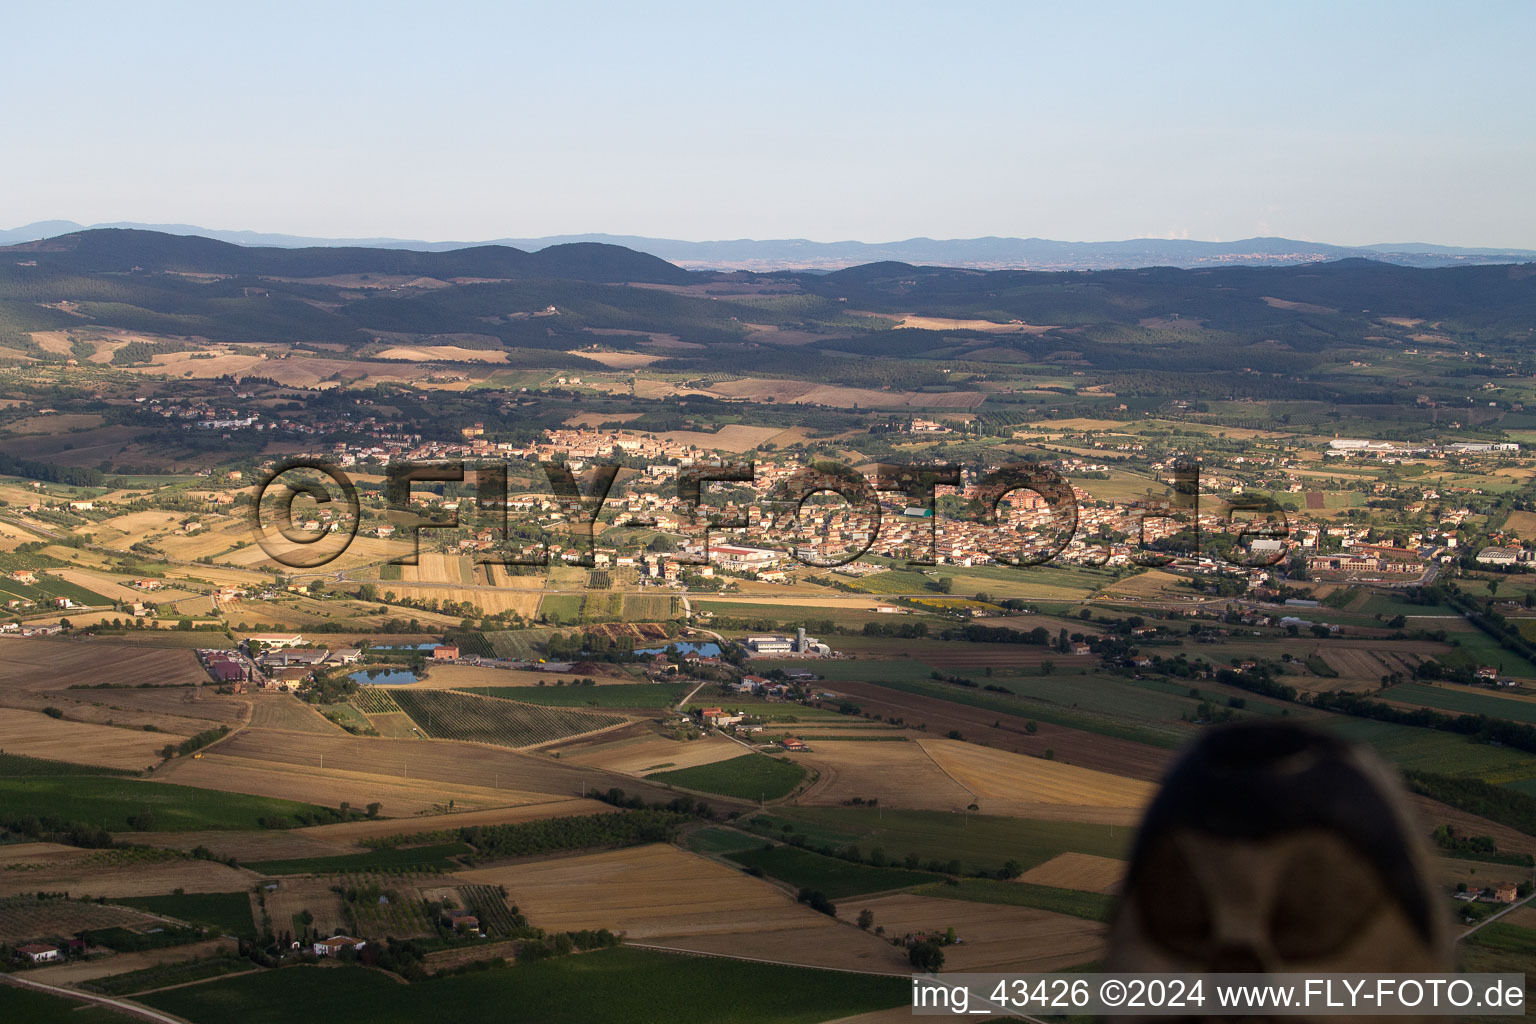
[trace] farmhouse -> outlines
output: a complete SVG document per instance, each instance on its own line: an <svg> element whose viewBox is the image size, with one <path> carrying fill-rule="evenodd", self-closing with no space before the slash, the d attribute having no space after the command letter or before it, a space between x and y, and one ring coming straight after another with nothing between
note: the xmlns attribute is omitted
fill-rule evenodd
<svg viewBox="0 0 1536 1024"><path fill-rule="evenodd" d="M458 660L460 656L460 648L454 645L439 645L433 649L433 659L439 661L449 661Z"/></svg>
<svg viewBox="0 0 1536 1024"><path fill-rule="evenodd" d="M328 939L316 941L312 947L316 956L331 956L340 954L344 950L359 950L367 945L366 941L342 935L338 935Z"/></svg>
<svg viewBox="0 0 1536 1024"><path fill-rule="evenodd" d="M41 943L18 946L15 954L33 963L51 962L60 959L60 951L55 945Z"/></svg>
<svg viewBox="0 0 1536 1024"><path fill-rule="evenodd" d="M779 742L783 749L790 751L806 751L810 748L801 740L794 737L786 737Z"/></svg>
<svg viewBox="0 0 1536 1024"><path fill-rule="evenodd" d="M16 570L10 574L10 579L18 583L25 585L34 585L37 581L37 576L32 570Z"/></svg>
<svg viewBox="0 0 1536 1024"><path fill-rule="evenodd" d="M460 909L447 911L445 916L456 931L471 931L478 932L480 928L480 923L477 916L470 911Z"/></svg>
<svg viewBox="0 0 1536 1024"><path fill-rule="evenodd" d="M247 638L250 643L259 643L267 647L275 648L296 647L303 642L302 634L252 634Z"/></svg>
<svg viewBox="0 0 1536 1024"><path fill-rule="evenodd" d="M1508 883L1504 883L1491 888L1492 895L1495 902L1504 903L1513 903L1518 897L1518 890L1515 884Z"/></svg>

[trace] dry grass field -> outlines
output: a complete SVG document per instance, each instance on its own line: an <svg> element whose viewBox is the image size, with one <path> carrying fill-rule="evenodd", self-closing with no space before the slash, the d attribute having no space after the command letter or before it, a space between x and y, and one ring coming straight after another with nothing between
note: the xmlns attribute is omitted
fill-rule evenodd
<svg viewBox="0 0 1536 1024"><path fill-rule="evenodd" d="M135 686L145 683L156 685L206 682L208 677L191 650L154 648L111 643L99 640L76 640L6 637L0 640L0 694L14 690L48 690L77 685L93 685L105 682Z"/></svg>
<svg viewBox="0 0 1536 1024"><path fill-rule="evenodd" d="M817 927L837 928L835 923L800 904L774 885L671 845L655 844L600 853L468 870L454 875L460 882L506 886L510 900L521 908L532 924L553 931L606 927L642 943L660 938Z"/></svg>
<svg viewBox="0 0 1536 1024"><path fill-rule="evenodd" d="M819 384L803 381L753 378L749 377L710 385L709 392L721 397L742 399L758 402L769 400L782 404L813 404L841 408L944 408L967 409L978 407L985 401L985 394L978 392L926 393L889 391Z"/></svg>
<svg viewBox="0 0 1536 1024"><path fill-rule="evenodd" d="M929 736L957 729L970 740L986 743L988 747L1039 757L1051 749L1058 763L1080 766L1136 779L1160 780L1174 753L1170 750L1043 722L1038 724L1036 734L1025 733L1023 717L1006 718L989 709L968 707L934 697L904 693L869 683L842 681L832 684L837 693L852 696L865 711L888 717L899 716L911 726L926 724Z"/></svg>
<svg viewBox="0 0 1536 1024"><path fill-rule="evenodd" d="M377 352L378 359L389 360L401 360L411 362L471 362L506 363L506 351L499 349L472 349L455 346L398 346Z"/></svg>
<svg viewBox="0 0 1536 1024"><path fill-rule="evenodd" d="M468 587L414 585L407 583L391 583L380 586L403 599L428 601L469 603L487 614L511 612L527 619L536 617L541 594L535 591L505 591L497 589L475 589ZM413 617L422 617L413 612Z"/></svg>
<svg viewBox="0 0 1536 1024"><path fill-rule="evenodd" d="M591 360L613 369L631 369L645 366L665 358L659 355L631 352L616 352L572 350L569 354Z"/></svg>
<svg viewBox="0 0 1536 1024"><path fill-rule="evenodd" d="M55 703L64 700L83 702L100 707L105 713L125 711L153 716L170 716L176 719L233 724L246 718L247 703L244 699L218 695L209 687L160 687L140 689L95 691L91 690L49 691L41 696ZM205 725L192 731L200 731Z"/></svg>
<svg viewBox="0 0 1536 1024"><path fill-rule="evenodd" d="M769 961L813 967L821 967L891 975L909 975L912 969L905 954L882 939L851 926L842 926L825 918L821 921L801 926L758 931L716 932L693 936L673 936L640 941L644 944L663 949ZM902 1011L910 1021L910 1009Z"/></svg>
<svg viewBox="0 0 1536 1024"><path fill-rule="evenodd" d="M1381 677L1393 673L1403 673L1411 679L1414 668L1424 659L1420 652L1401 649L1402 645L1394 641L1389 647L1369 641L1342 640L1316 645L1311 653L1322 658L1344 681L1367 681L1379 687ZM1336 688L1334 680L1327 680L1328 688Z"/></svg>
<svg viewBox="0 0 1536 1024"><path fill-rule="evenodd" d="M223 952L234 952L237 946L237 940L223 938L190 944L140 952L115 954L42 967L34 979L53 985L68 986L91 980L145 969L159 965L181 962L191 959L216 956Z"/></svg>
<svg viewBox="0 0 1536 1024"><path fill-rule="evenodd" d="M670 790L614 773L496 747L445 740L408 740L283 732L247 728L218 745L217 752L197 761L178 759L172 781L263 794L267 789L245 789L238 785L193 781L199 772L245 773L244 785L272 786L275 778L286 776L284 788L297 784L313 787L316 803L333 805L343 798L360 807L376 799L385 802L385 814L414 813L451 797L458 802L471 801L469 808L483 808L580 796L618 786L649 800L670 800ZM397 801L409 797L416 809L406 813ZM717 806L728 807L732 801L716 800ZM392 806L386 787L397 795ZM334 800L320 795L339 792ZM386 795L366 795L375 789Z"/></svg>
<svg viewBox="0 0 1536 1024"><path fill-rule="evenodd" d="M418 564L401 566L402 581L406 583L434 583L473 584L472 563L467 557L426 551L421 551L418 556Z"/></svg>
<svg viewBox="0 0 1536 1024"><path fill-rule="evenodd" d="M32 892L41 888L51 891L66 891L72 896L107 897L147 896L169 893L178 888L195 893L243 891L256 879L251 872L214 862L189 859L127 865L103 865L92 858L89 851L75 851L83 856L53 860L45 871L0 870L0 897Z"/></svg>
<svg viewBox="0 0 1536 1024"><path fill-rule="evenodd" d="M5 706L32 711L41 711L50 706L57 708L72 722L107 725L120 729L144 730L151 726L162 734L191 735L206 729L214 722L234 724L244 719L245 707L239 701L215 696L198 700L203 690L197 687L156 687L143 689L117 690L76 689L4 695L0 701Z"/></svg>
<svg viewBox="0 0 1536 1024"><path fill-rule="evenodd" d="M324 718L322 714L312 706L289 694L254 694L251 698L251 727L261 729L324 734L345 734L345 730Z"/></svg>
<svg viewBox="0 0 1536 1024"><path fill-rule="evenodd" d="M1479 889L1505 884L1516 884L1530 880L1530 869L1500 864L1447 857L1433 857L1429 872L1433 881L1450 889L1461 883L1466 883L1470 889Z"/></svg>
<svg viewBox="0 0 1536 1024"><path fill-rule="evenodd" d="M940 331L951 330L964 330L994 333L1042 333L1056 328L1050 325L1032 325L1021 323L1000 323L992 321L975 319L960 319L913 315L906 315L897 325L898 327Z"/></svg>
<svg viewBox="0 0 1536 1024"><path fill-rule="evenodd" d="M950 777L974 794L984 813L1131 825L1138 821L1141 812L1157 790L1151 783L1049 760L1019 755L953 740L927 738L916 741Z"/></svg>
<svg viewBox="0 0 1536 1024"><path fill-rule="evenodd" d="M391 820L341 822L293 830L291 834L307 840L351 844L364 839L396 835L405 832L519 823L556 817L588 815L612 812L611 805L590 799L547 799L518 805L421 817L409 821Z"/></svg>
<svg viewBox="0 0 1536 1024"><path fill-rule="evenodd" d="M409 761L394 761L392 775L337 766L319 769L319 758L289 763L267 759L232 757L214 752L200 759L180 758L159 773L164 780L192 786L334 806L346 801L359 809L377 801L383 805L383 814L402 819L446 809L451 801L456 808L483 808L548 800L550 794L445 781L409 778L402 773L410 767ZM341 755L326 759L328 765L346 765L366 769L367 761L349 760ZM269 738L304 739L305 733L264 733Z"/></svg>
<svg viewBox="0 0 1536 1024"><path fill-rule="evenodd" d="M712 734L693 741L679 741L652 734L622 739L612 742L575 746L565 753L564 748L551 748L562 751L562 760L630 775L640 775L649 771L662 770L657 766L666 765L670 768L684 768L717 762L739 756L744 752L740 745L717 734Z"/></svg>
<svg viewBox="0 0 1536 1024"><path fill-rule="evenodd" d="M298 931L291 918L307 910L314 916L313 928L323 935L342 933L347 928L341 895L329 891L336 880L326 877L284 876L278 881L278 888L264 894L266 912L271 918L273 931L280 933L289 930Z"/></svg>
<svg viewBox="0 0 1536 1024"><path fill-rule="evenodd" d="M1024 873L1019 880L1027 883L1099 893L1110 893L1118 890L1124 876L1127 865L1124 861L1068 851L1058 855Z"/></svg>
<svg viewBox="0 0 1536 1024"><path fill-rule="evenodd" d="M1518 927L1536 929L1536 908L1528 905L1510 913L1501 920Z"/></svg>
<svg viewBox="0 0 1536 1024"><path fill-rule="evenodd" d="M0 551L14 551L18 545L39 541L40 536L9 522L0 522Z"/></svg>
<svg viewBox="0 0 1536 1024"><path fill-rule="evenodd" d="M1510 513L1504 524L1504 530L1514 533L1523 540L1536 540L1536 512L1528 511L1515 511Z"/></svg>
<svg viewBox="0 0 1536 1024"><path fill-rule="evenodd" d="M838 806L855 797L866 800L877 799L882 807L962 812L975 799L971 791L944 771L918 742L827 741L811 740L812 753L794 755L794 760L816 770L820 777L793 802L813 806Z"/></svg>
<svg viewBox="0 0 1536 1024"><path fill-rule="evenodd" d="M60 899L39 900L34 893L0 899L0 941L14 944L32 939L53 936L69 936L86 929L119 927L132 929L161 921L154 915L130 908Z"/></svg>
<svg viewBox="0 0 1536 1024"><path fill-rule="evenodd" d="M672 431L660 435L663 439L677 443L690 444L704 449L726 451L736 453L748 451L772 439L783 432L783 427L757 427L741 424L729 424L721 427L718 432L712 433L693 431Z"/></svg>
<svg viewBox="0 0 1536 1024"><path fill-rule="evenodd" d="M1153 569L1113 583L1099 592L1104 596L1115 596L1134 599L1156 599L1171 596L1180 596L1187 599L1189 591L1185 588L1181 594L1175 585L1182 581L1177 575Z"/></svg>
<svg viewBox="0 0 1536 1024"><path fill-rule="evenodd" d="M410 685L414 688L456 689L462 687L500 687L553 685L557 678L570 678L571 674L562 675L545 672L511 670L465 665L428 665L425 676L416 683ZM602 680L605 684L643 681L627 676Z"/></svg>
<svg viewBox="0 0 1536 1024"><path fill-rule="evenodd" d="M887 936L942 932L953 926L960 944L945 948L946 971L985 972L1048 972L1100 959L1105 949L1105 926L1096 922L1030 908L977 903L903 894L864 900L848 899L839 906L839 916L850 919L866 908L873 912L876 926L883 926Z"/></svg>
<svg viewBox="0 0 1536 1024"><path fill-rule="evenodd" d="M77 847L45 842L26 842L10 844L0 844L0 872L31 871L77 860L87 855L87 851Z"/></svg>
<svg viewBox="0 0 1536 1024"><path fill-rule="evenodd" d="M0 749L10 754L129 770L141 770L160 762L159 750L168 743L177 743L188 736L159 732L151 732L55 719L41 713L8 708L0 717Z"/></svg>

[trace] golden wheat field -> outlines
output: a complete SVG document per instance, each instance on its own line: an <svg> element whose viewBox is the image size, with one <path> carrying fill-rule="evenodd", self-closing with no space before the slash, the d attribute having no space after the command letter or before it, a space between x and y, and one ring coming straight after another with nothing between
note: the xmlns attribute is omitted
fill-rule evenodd
<svg viewBox="0 0 1536 1024"><path fill-rule="evenodd" d="M36 690L108 683L136 686L141 684L160 685L205 682L209 678L192 651L184 649L165 649L104 642L100 640L0 637L0 692L15 689Z"/></svg>
<svg viewBox="0 0 1536 1024"><path fill-rule="evenodd" d="M984 813L1031 817L1072 818L1103 823L1134 824L1156 791L1154 784L1080 767L946 739L927 738L917 741L949 776L972 792Z"/></svg>
<svg viewBox="0 0 1536 1024"><path fill-rule="evenodd" d="M159 773L167 781L206 788L333 806L346 801L359 809L377 801L383 805L383 814L398 818L409 818L452 806L468 809L547 801L550 794L445 781L407 778L400 773L376 773L344 767L319 767L320 757L297 763L235 757L212 752L200 759L180 758ZM366 763L338 757L327 760L329 766L342 765L366 768ZM303 737L296 733L275 733L271 736Z"/></svg>
<svg viewBox="0 0 1536 1024"><path fill-rule="evenodd" d="M1067 852L1058 855L1024 873L1019 880L1027 883L1099 893L1107 893L1118 891L1127 867L1125 861L1074 852Z"/></svg>
<svg viewBox="0 0 1536 1024"><path fill-rule="evenodd" d="M0 899L0 941L14 943L23 942L33 938L56 935L73 935L85 929L120 927L132 929L160 923L162 919L146 912L130 908L69 900L39 899L33 894Z"/></svg>
<svg viewBox="0 0 1536 1024"><path fill-rule="evenodd" d="M407 583L380 584L381 590L387 589L403 599L427 601L468 603L488 614L510 612L531 620L536 616L542 593L535 591L507 591L496 589L480 589L447 585L415 585Z"/></svg>
<svg viewBox="0 0 1536 1024"><path fill-rule="evenodd" d="M314 707L289 694L271 694L260 693L252 695L250 724L253 728L324 734L344 734L345 730L328 720Z"/></svg>
<svg viewBox="0 0 1536 1024"><path fill-rule="evenodd" d="M793 802L813 806L839 806L856 797L866 800L877 799L881 806L906 809L962 811L972 802L973 793L943 770L920 744L914 741L838 741L812 739L810 753L792 755L796 761L817 770L819 778Z"/></svg>
<svg viewBox="0 0 1536 1024"><path fill-rule="evenodd" d="M161 761L159 751L168 743L178 743L187 736L163 732L152 732L54 719L41 713L17 709L7 709L0 717L0 749L10 754L129 770L142 770Z"/></svg>
<svg viewBox="0 0 1536 1024"><path fill-rule="evenodd" d="M1099 923L1027 907L1004 906L902 894L868 899L846 899L839 906L839 917L854 918L865 908L873 912L875 926L883 926L888 937L920 933L941 934L952 926L960 943L945 948L945 969L950 971L1047 972L1100 959L1105 949L1105 926Z"/></svg>
<svg viewBox="0 0 1536 1024"><path fill-rule="evenodd" d="M256 878L251 872L214 862L190 859L126 865L102 864L98 856L79 850L86 855L66 860L52 860L45 871L0 870L0 896L34 892L41 888L51 891L67 891L72 896L100 896L109 898L165 894L178 888L197 893L244 891ZM39 879L46 879L46 885L39 885Z"/></svg>
<svg viewBox="0 0 1536 1024"><path fill-rule="evenodd" d="M567 751L562 748L552 748L561 751L563 761L634 775L663 770L663 764L669 768L687 768L737 757L745 752L740 745L716 733L690 741L679 741L655 735L628 738L609 743L576 746Z"/></svg>
<svg viewBox="0 0 1536 1024"><path fill-rule="evenodd" d="M655 844L593 854L473 869L455 873L459 880L473 884L503 885L534 925L553 931L607 927L637 941L665 937L815 927L819 916L773 885L671 845ZM836 925L823 917L828 928Z"/></svg>
<svg viewBox="0 0 1536 1024"><path fill-rule="evenodd" d="M520 823L557 817L591 815L611 812L614 807L600 801L581 798L553 799L546 798L523 804L422 816L407 821L395 820L357 821L314 826L293 830L293 834L302 838L334 843L355 843L364 839L396 835L408 832Z"/></svg>
<svg viewBox="0 0 1536 1024"><path fill-rule="evenodd" d="M330 935L345 932L346 924L341 895L330 891L336 880L326 877L285 876L272 880L278 883L277 889L263 893L262 897L274 931L280 934L285 931L299 932L303 926L295 926L293 917L307 910L314 916L313 928L321 935Z"/></svg>
<svg viewBox="0 0 1536 1024"><path fill-rule="evenodd" d="M839 927L828 918L817 922L794 927L728 932L717 932L688 936L672 936L641 940L643 944L670 950L770 961L804 966L830 968L880 974L910 975L912 969L905 953L875 935L850 927Z"/></svg>

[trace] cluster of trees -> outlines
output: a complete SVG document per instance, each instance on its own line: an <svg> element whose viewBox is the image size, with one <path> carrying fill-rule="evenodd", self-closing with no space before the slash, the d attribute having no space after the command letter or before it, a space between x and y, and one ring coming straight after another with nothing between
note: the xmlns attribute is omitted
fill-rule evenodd
<svg viewBox="0 0 1536 1024"><path fill-rule="evenodd" d="M636 810L593 815L562 817L518 824L468 827L457 830L457 839L476 848L479 857L488 859L531 855L601 847L619 847L670 841L679 826L691 819L691 815L665 810Z"/></svg>
<svg viewBox="0 0 1536 1024"><path fill-rule="evenodd" d="M227 725L220 726L200 732L178 744L167 744L161 751L161 756L167 760L177 756L186 756L226 736L230 731Z"/></svg>
<svg viewBox="0 0 1536 1024"><path fill-rule="evenodd" d="M108 849L115 845L111 836L106 830L90 824L73 821L53 815L34 816L0 812L0 830L35 839L49 841L91 849Z"/></svg>

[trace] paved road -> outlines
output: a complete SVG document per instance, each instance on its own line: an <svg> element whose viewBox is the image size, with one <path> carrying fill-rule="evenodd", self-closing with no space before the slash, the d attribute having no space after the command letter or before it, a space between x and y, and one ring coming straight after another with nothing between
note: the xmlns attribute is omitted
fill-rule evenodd
<svg viewBox="0 0 1536 1024"><path fill-rule="evenodd" d="M1458 941L1464 940L1482 928L1504 916L1514 910L1531 902L1535 895L1520 899L1468 929L1458 937Z"/></svg>
<svg viewBox="0 0 1536 1024"><path fill-rule="evenodd" d="M133 1003L102 996L94 995L49 985L12 975L0 974L0 982L53 994L73 1000L87 1002L107 1006L124 1013L160 1024L189 1024L184 1019L153 1010Z"/></svg>

